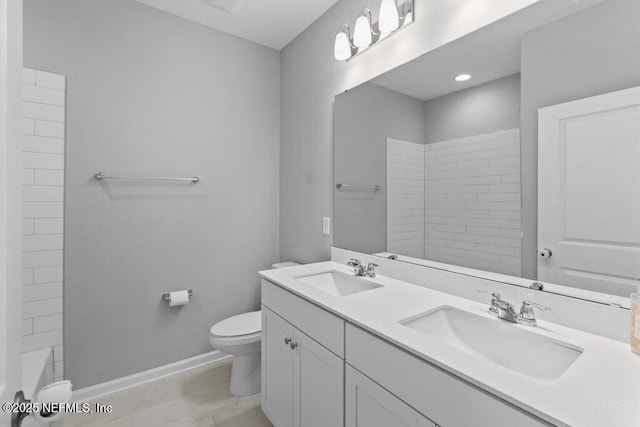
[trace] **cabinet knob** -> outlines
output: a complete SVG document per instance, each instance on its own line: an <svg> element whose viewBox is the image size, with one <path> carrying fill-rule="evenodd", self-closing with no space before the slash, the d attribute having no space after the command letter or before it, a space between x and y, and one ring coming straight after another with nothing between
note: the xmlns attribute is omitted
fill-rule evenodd
<svg viewBox="0 0 640 427"><path fill-rule="evenodd" d="M292 350L293 350L298 347L298 343L291 341L290 346Z"/></svg>
<svg viewBox="0 0 640 427"><path fill-rule="evenodd" d="M289 345L292 341L292 339L288 337L284 338L284 341L285 345Z"/></svg>

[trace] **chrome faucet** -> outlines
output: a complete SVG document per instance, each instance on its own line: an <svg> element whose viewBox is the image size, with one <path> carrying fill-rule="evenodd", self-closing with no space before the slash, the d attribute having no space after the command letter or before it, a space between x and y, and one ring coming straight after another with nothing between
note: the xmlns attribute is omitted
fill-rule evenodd
<svg viewBox="0 0 640 427"><path fill-rule="evenodd" d="M510 303L503 299L499 293L485 290L478 290L478 293L484 294L488 294L492 296L491 305L489 308L489 312L495 315L499 318L514 323L520 323L532 326L537 326L537 323L533 309L535 308L544 311L552 310L549 307L536 303L527 300L523 301L521 308L520 313L517 313L515 307Z"/></svg>
<svg viewBox="0 0 640 427"><path fill-rule="evenodd" d="M351 258L347 265L353 268L356 276L364 277L366 276L371 277L375 277L375 267L378 267L378 265L374 263L369 263L366 267L362 264L360 260Z"/></svg>

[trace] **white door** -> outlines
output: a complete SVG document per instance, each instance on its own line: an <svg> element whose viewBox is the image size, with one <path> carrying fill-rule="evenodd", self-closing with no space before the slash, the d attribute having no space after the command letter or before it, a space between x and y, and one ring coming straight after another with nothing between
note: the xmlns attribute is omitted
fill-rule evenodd
<svg viewBox="0 0 640 427"><path fill-rule="evenodd" d="M0 0L0 402L13 402L14 395L21 387L21 364L20 360L21 344L21 274L22 270L21 253L21 175L22 161L21 144L22 54L22 0ZM0 410L0 425L10 425L9 414Z"/></svg>
<svg viewBox="0 0 640 427"><path fill-rule="evenodd" d="M539 251L538 280L625 296L636 290L640 276L640 87L630 89L539 109L538 245Z"/></svg>
<svg viewBox="0 0 640 427"><path fill-rule="evenodd" d="M294 333L295 360L294 381L294 425L302 427L338 427L343 426L344 412L344 361L308 336L296 329Z"/></svg>
<svg viewBox="0 0 640 427"><path fill-rule="evenodd" d="M274 426L279 427L293 427L293 401L294 385L293 381L294 363L294 352L291 346L294 332L293 326L262 305L262 358L261 377L262 383L262 409Z"/></svg>
<svg viewBox="0 0 640 427"><path fill-rule="evenodd" d="M346 427L435 427L436 425L418 412L358 371L350 365L346 365Z"/></svg>

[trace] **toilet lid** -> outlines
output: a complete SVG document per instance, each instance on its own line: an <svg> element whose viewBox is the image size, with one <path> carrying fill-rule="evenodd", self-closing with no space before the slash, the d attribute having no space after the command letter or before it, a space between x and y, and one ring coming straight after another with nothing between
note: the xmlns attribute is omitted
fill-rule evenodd
<svg viewBox="0 0 640 427"><path fill-rule="evenodd" d="M261 311L255 311L241 314L222 320L211 327L210 332L211 335L221 337L229 337L247 335L257 333L261 331Z"/></svg>

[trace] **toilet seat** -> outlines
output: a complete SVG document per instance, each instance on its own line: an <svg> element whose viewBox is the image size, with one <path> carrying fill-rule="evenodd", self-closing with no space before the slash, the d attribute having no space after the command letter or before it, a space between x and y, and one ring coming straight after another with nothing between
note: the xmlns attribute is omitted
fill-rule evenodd
<svg viewBox="0 0 640 427"><path fill-rule="evenodd" d="M261 333L261 311L255 311L253 312L243 313L223 320L212 326L210 330L210 340L213 345L230 345L228 344L238 345L247 344L260 341Z"/></svg>

